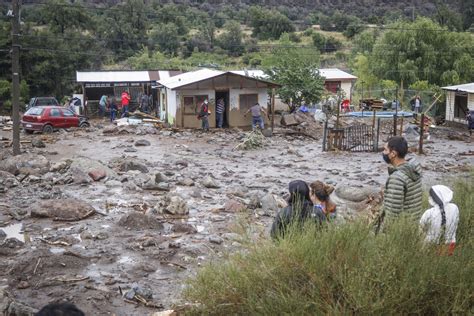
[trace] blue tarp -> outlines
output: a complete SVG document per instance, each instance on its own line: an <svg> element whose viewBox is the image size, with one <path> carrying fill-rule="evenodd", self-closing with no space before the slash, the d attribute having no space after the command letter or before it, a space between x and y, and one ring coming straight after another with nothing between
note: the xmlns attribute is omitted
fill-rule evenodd
<svg viewBox="0 0 474 316"><path fill-rule="evenodd" d="M413 113L412 112L398 111L399 112L391 111L376 111L375 113L376 117L389 118L394 117L392 116L397 115L399 117L403 116L404 117L412 117ZM370 111L364 111L362 112L350 112L345 114L346 116L355 117L372 117L374 112Z"/></svg>

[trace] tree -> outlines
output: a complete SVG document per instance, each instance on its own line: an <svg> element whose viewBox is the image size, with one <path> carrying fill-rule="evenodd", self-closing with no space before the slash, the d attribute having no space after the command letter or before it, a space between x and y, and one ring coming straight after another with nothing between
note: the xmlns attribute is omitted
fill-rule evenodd
<svg viewBox="0 0 474 316"><path fill-rule="evenodd" d="M244 46L242 42L242 34L241 27L239 23L235 21L227 22L224 28L224 32L219 36L218 40L222 48L228 51L231 56L240 56L244 51Z"/></svg>
<svg viewBox="0 0 474 316"><path fill-rule="evenodd" d="M314 46L315 46L319 49L321 53L330 52L334 52L338 50L342 47L342 43L338 40L335 38L331 36L325 36L320 33L313 33L312 37Z"/></svg>
<svg viewBox="0 0 474 316"><path fill-rule="evenodd" d="M354 67L355 69L355 73L358 77L357 86L361 86L362 89L367 89L369 97L371 96L371 92L373 87L377 81L377 77L373 73L372 69L371 69L368 57L362 54L358 54L355 59Z"/></svg>
<svg viewBox="0 0 474 316"><path fill-rule="evenodd" d="M64 0L51 0L39 10L39 17L40 21L47 25L52 32L63 34L68 30L90 30L94 29L94 21L88 13L79 6L72 5Z"/></svg>
<svg viewBox="0 0 474 316"><path fill-rule="evenodd" d="M391 25L388 30L377 40L372 53L368 55L375 75L379 78L393 80L400 84L401 89L418 80L426 80L432 84L442 85L447 82L463 79L469 82L474 80L474 72L463 71L463 67L459 63L459 59L470 64L464 65L467 70L472 69L472 56L474 49L474 40L471 34L451 32L427 18L419 18L415 21L410 23L403 21L399 21Z"/></svg>
<svg viewBox="0 0 474 316"><path fill-rule="evenodd" d="M168 23L163 25L160 25L151 32L150 36L150 40L153 46L157 45L160 51L168 56L172 56L177 54L180 43L178 34L176 26L172 23Z"/></svg>
<svg viewBox="0 0 474 316"><path fill-rule="evenodd" d="M258 6L254 6L249 9L250 23L253 28L253 32L252 35L262 40L273 39L279 39L283 33L289 33L294 31L294 27L290 20L284 15L274 10L269 10Z"/></svg>
<svg viewBox="0 0 474 316"><path fill-rule="evenodd" d="M289 104L299 105L303 102L310 103L315 103L320 101L324 88L324 81L319 72L319 55L318 51L310 48L292 47L289 39L283 39L280 47L275 49L263 62L263 67L266 73L273 81L282 85L278 90L278 94L283 101Z"/></svg>

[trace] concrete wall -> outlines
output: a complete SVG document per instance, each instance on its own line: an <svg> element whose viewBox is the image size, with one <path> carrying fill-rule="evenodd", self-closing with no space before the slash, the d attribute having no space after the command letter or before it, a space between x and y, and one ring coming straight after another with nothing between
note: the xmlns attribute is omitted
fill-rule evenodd
<svg viewBox="0 0 474 316"><path fill-rule="evenodd" d="M207 95L209 102L209 110L211 111L211 115L209 115L209 126L212 128L216 126L215 117L215 90L205 89L207 90L185 90L177 91L176 96L177 111L176 112L176 127L197 128L201 128L201 120L197 120L197 114L185 114L183 115L182 98L186 96ZM200 104L197 105L200 106Z"/></svg>
<svg viewBox="0 0 474 316"><path fill-rule="evenodd" d="M270 101L268 96L267 89L260 88L258 89L230 89L229 94L229 110L228 114L230 127L250 127L252 122L252 118L250 113L245 117L243 116L245 111L240 109L240 105L239 102L241 94L258 94L258 101L261 106L268 112L267 108ZM268 124L268 118L265 118L265 124Z"/></svg>
<svg viewBox="0 0 474 316"><path fill-rule="evenodd" d="M341 81L341 89L344 91L345 95L346 98L351 100L352 98L352 81Z"/></svg>

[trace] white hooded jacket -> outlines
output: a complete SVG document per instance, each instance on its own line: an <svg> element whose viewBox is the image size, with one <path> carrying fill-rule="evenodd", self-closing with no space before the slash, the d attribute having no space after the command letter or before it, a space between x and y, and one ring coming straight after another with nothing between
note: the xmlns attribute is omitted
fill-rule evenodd
<svg viewBox="0 0 474 316"><path fill-rule="evenodd" d="M443 231L442 224L442 208L435 202L431 196L429 198L429 202L433 207L427 210L422 216L420 222L421 227L426 233L425 241L432 243L443 243L450 244L456 242L456 232L459 220L459 211L457 206L453 203L449 203L453 197L453 192L447 187L443 185L436 185L431 188L442 203L446 219L446 224L444 230L444 236L441 235Z"/></svg>

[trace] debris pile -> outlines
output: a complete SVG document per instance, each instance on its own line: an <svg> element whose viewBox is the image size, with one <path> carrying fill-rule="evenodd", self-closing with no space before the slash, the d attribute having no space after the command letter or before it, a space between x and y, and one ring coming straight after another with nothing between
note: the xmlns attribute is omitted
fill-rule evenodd
<svg viewBox="0 0 474 316"><path fill-rule="evenodd" d="M300 112L295 112L297 113L283 115L281 120L281 124L286 127L290 128L290 130L285 130L282 134L291 135L299 135L308 137L317 140L322 136L324 126L322 122L317 122L313 114Z"/></svg>
<svg viewBox="0 0 474 316"><path fill-rule="evenodd" d="M242 142L237 145L234 149L239 150L251 150L261 148L265 146L267 141L265 137L260 131L256 130L255 131L249 132L245 137Z"/></svg>

